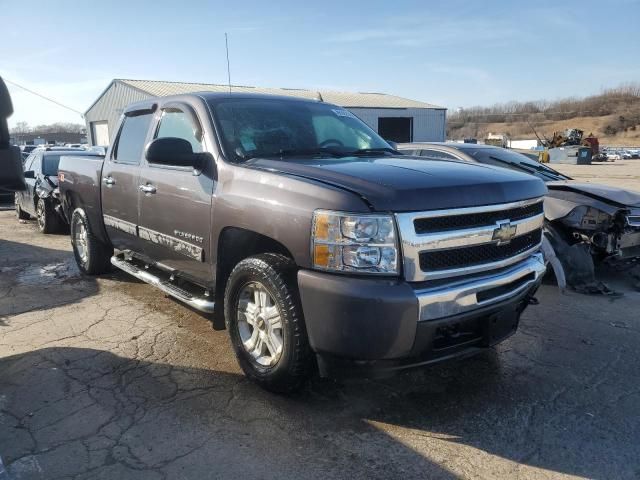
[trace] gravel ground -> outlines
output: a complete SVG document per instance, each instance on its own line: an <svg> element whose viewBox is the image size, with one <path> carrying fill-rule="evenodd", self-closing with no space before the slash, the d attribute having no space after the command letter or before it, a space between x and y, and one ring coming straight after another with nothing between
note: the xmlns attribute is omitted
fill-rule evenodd
<svg viewBox="0 0 640 480"><path fill-rule="evenodd" d="M293 398L268 394L244 379L236 363L225 331L214 331L207 319L124 274L115 273L98 278L81 277L73 261L66 235L39 235L33 222L19 223L10 211L0 212L0 454L6 470L0 479L57 479L352 478L559 478L640 479L640 297L622 273L602 272L610 283L626 294L620 299L561 294L553 284L543 284L538 295L541 304L525 311L519 332L501 345L476 357L406 373L389 379L337 381L315 379ZM562 169L572 176L588 178L595 172L610 183L616 179L640 190L640 168L619 168L620 164Z"/></svg>

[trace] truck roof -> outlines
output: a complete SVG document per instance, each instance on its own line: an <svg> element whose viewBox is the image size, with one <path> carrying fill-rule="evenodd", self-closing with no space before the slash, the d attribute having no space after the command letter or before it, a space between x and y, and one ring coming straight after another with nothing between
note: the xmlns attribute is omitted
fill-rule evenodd
<svg viewBox="0 0 640 480"><path fill-rule="evenodd" d="M124 108L124 113L151 108L153 104L157 103L160 98L164 102L183 100L187 98L192 99L203 99L208 103L215 103L219 101L231 98L238 99L263 99L278 100L287 102L308 103L317 103L321 101L319 100L290 96L239 92L209 92L203 91L176 95L164 97L156 97L133 103ZM334 105L328 102L327 105Z"/></svg>

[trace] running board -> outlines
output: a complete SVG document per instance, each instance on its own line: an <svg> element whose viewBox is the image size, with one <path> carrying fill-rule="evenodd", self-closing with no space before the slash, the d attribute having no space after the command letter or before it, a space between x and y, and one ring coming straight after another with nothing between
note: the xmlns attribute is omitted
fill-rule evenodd
<svg viewBox="0 0 640 480"><path fill-rule="evenodd" d="M165 293L190 306L202 312L212 313L214 310L215 303L204 296L197 296L174 284L168 280L164 280L157 276L147 271L143 268L139 268L135 265L119 256L111 256L112 265L141 280L159 289Z"/></svg>

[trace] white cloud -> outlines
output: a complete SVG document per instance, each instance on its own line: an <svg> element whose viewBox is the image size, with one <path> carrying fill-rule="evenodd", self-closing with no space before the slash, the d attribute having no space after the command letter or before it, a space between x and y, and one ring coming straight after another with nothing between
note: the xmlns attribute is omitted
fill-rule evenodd
<svg viewBox="0 0 640 480"><path fill-rule="evenodd" d="M394 46L415 47L425 47L466 45L482 43L484 47L503 42L518 35L523 36L522 32L515 29L512 24L499 20L475 19L452 20L425 16L416 17L389 19L383 24L371 27L351 30L331 36L326 40L331 43L345 44L370 43L381 43Z"/></svg>

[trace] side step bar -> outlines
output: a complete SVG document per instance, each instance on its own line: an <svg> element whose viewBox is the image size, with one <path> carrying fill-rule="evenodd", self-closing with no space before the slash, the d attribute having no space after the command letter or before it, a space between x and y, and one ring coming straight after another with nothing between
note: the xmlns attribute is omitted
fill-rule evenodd
<svg viewBox="0 0 640 480"><path fill-rule="evenodd" d="M141 280L159 289L165 293L194 308L203 312L212 313L214 310L215 303L204 296L197 296L175 285L168 280L164 280L157 276L141 268L119 256L111 256L112 265Z"/></svg>

